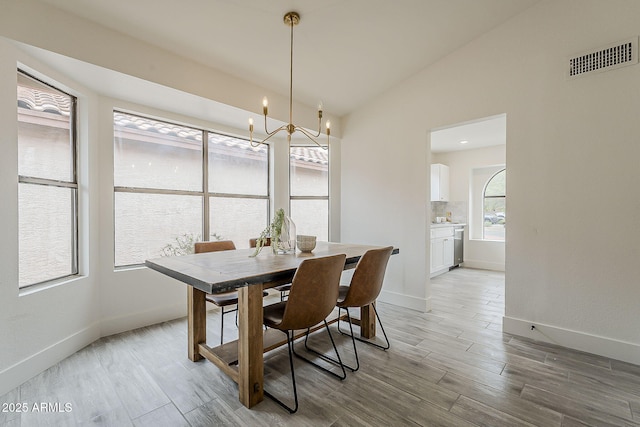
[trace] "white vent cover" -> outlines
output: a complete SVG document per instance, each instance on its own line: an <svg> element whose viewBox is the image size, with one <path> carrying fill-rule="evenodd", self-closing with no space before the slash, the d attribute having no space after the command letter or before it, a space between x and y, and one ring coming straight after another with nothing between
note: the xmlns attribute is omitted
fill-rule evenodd
<svg viewBox="0 0 640 427"><path fill-rule="evenodd" d="M569 58L569 63L568 78L574 78L598 72L608 71L614 69L638 63L638 36L633 38L612 44L574 56Z"/></svg>

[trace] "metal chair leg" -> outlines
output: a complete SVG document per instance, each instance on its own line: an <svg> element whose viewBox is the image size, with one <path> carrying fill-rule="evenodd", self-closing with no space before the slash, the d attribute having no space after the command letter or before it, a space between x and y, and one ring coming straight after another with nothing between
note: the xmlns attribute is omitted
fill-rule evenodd
<svg viewBox="0 0 640 427"><path fill-rule="evenodd" d="M341 360L337 360L317 351L307 345L308 336L308 332L305 338L305 348L309 351L317 355L322 359L336 365L340 365L348 369L352 372L356 372L359 368L359 360L355 342L353 335L353 331L349 314L347 309L347 314L351 331L351 338L356 361L356 366L354 367L350 366L346 363ZM339 316L340 314L340 307L339 309ZM347 333L342 335L348 335Z"/></svg>
<svg viewBox="0 0 640 427"><path fill-rule="evenodd" d="M381 345L365 339L359 337L355 337L351 329L351 335L357 340L366 344L374 346L379 348L383 350L386 350L390 348L390 343L387 336L376 308L374 303L373 307L375 315L387 345ZM338 319L338 330L341 334L346 335L350 335L340 330L340 323ZM348 315L348 308L344 308L346 309ZM339 312L340 314L340 307ZM349 319L350 321L350 316Z"/></svg>
<svg viewBox="0 0 640 427"><path fill-rule="evenodd" d="M220 331L221 331L220 345L223 345L224 324L224 313L225 315L224 307L221 307L221 327Z"/></svg>
<svg viewBox="0 0 640 427"><path fill-rule="evenodd" d="M326 318L324 321L326 329L328 333L333 347L337 357L337 359L335 362L329 357L314 350L309 349L307 345L307 341L309 334L309 328L305 337L305 348L316 354L321 358L328 361L336 364L340 366L342 371L342 376L302 356L295 352L295 348L292 346L294 355L303 360L332 375L336 377L341 380L343 380L346 378L346 374L345 367L343 363L334 340L330 331Z"/></svg>
<svg viewBox="0 0 640 427"><path fill-rule="evenodd" d="M291 333L291 337L289 331L283 331L287 336L288 349L289 355L291 374L293 387L294 397L295 406L292 408L288 406L265 389L263 391L265 395L273 400L281 406L292 414L298 410L298 404L297 391L295 377L293 359L293 339L292 341L293 330Z"/></svg>

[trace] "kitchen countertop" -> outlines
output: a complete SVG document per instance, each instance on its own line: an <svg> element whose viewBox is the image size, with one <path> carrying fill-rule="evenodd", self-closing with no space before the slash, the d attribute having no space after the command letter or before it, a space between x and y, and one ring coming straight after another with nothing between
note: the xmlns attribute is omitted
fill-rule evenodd
<svg viewBox="0 0 640 427"><path fill-rule="evenodd" d="M431 228L454 227L462 227L466 226L466 223L459 223L447 222L445 223L432 223L430 224Z"/></svg>

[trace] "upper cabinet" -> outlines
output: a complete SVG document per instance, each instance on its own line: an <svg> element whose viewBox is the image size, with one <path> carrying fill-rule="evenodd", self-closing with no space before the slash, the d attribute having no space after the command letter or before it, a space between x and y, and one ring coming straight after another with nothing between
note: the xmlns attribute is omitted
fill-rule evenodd
<svg viewBox="0 0 640 427"><path fill-rule="evenodd" d="M431 164L431 201L449 201L449 167L442 164Z"/></svg>

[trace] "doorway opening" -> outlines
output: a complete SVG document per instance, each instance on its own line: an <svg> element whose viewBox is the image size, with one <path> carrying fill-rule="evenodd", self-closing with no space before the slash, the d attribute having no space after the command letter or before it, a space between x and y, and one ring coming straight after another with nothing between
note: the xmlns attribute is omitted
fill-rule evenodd
<svg viewBox="0 0 640 427"><path fill-rule="evenodd" d="M435 168L448 174L446 178L438 180L440 187L445 183L447 188L438 188L439 195L446 193L446 197L433 198L434 180L432 171L432 191L430 216L432 231L447 225L464 224L463 259L461 266L466 267L500 271L505 271L505 239L507 218L506 199L506 114L499 114L431 130L431 161ZM445 232L435 232L437 237Z"/></svg>

